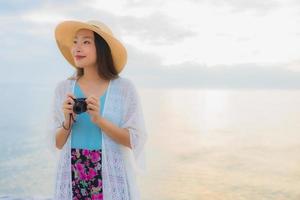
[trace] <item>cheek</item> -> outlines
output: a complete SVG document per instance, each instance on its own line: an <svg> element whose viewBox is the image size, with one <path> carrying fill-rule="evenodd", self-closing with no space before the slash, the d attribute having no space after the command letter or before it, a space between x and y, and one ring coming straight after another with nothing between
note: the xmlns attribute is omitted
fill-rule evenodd
<svg viewBox="0 0 300 200"><path fill-rule="evenodd" d="M95 48L91 48L89 52L91 56L92 59L95 60L96 60L97 56L96 49Z"/></svg>
<svg viewBox="0 0 300 200"><path fill-rule="evenodd" d="M70 50L72 55L74 55L75 51L75 50L72 46Z"/></svg>

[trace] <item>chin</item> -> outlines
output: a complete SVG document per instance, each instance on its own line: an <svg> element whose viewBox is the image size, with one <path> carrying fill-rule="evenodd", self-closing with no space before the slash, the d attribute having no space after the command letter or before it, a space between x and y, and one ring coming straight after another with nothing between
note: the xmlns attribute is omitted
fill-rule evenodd
<svg viewBox="0 0 300 200"><path fill-rule="evenodd" d="M76 68L82 68L83 70L84 67L82 65L78 64L76 64Z"/></svg>
<svg viewBox="0 0 300 200"><path fill-rule="evenodd" d="M86 68L84 67L88 65L86 63L78 62L76 63L75 63L78 68Z"/></svg>

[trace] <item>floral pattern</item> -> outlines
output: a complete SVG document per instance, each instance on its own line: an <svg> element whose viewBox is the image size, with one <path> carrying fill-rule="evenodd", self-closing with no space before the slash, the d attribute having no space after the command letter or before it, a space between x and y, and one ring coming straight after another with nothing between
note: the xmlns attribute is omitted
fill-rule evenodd
<svg viewBox="0 0 300 200"><path fill-rule="evenodd" d="M97 150L79 149L75 148L71 148L71 157L72 155L71 161L72 167L71 165L72 173L72 188L73 200L103 200L102 179L102 164L101 159L102 153L101 149Z"/></svg>

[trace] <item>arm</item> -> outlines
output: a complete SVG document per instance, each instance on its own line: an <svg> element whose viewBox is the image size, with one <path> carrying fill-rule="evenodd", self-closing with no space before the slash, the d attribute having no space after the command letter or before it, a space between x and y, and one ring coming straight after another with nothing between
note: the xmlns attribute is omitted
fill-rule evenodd
<svg viewBox="0 0 300 200"><path fill-rule="evenodd" d="M144 121L142 107L139 95L137 90L134 84L129 80L124 86L125 95L122 103L124 107L123 108L123 114L120 126L120 128L128 129L130 138L131 149L130 149L134 159L130 159L130 163L134 165L137 172L142 172L142 173L146 171L145 146L147 139L147 133Z"/></svg>
<svg viewBox="0 0 300 200"><path fill-rule="evenodd" d="M67 130L62 127L61 127L57 129L56 136L56 148L61 149L62 149L68 138L70 134L71 130L71 128L68 130ZM67 127L69 127L69 123L64 122L64 126Z"/></svg>
<svg viewBox="0 0 300 200"><path fill-rule="evenodd" d="M96 123L107 135L118 143L126 146L130 148L131 148L130 141L129 132L128 130L124 128L120 128L111 122L104 118L100 116L97 120Z"/></svg>
<svg viewBox="0 0 300 200"><path fill-rule="evenodd" d="M58 84L55 89L54 96L52 102L52 117L50 122L51 132L51 144L54 148L58 149L62 149L66 142L71 131L71 128L69 130L65 130L62 126L62 122L64 121L64 126L66 127L72 127L73 121L72 119L70 123L69 117L65 117L66 114L64 113L66 108L65 109L66 105L62 105L69 101L67 100L63 101L64 93L64 86L65 82L64 81L59 83ZM68 105L68 107L73 107L70 105ZM68 96L71 94L67 94Z"/></svg>

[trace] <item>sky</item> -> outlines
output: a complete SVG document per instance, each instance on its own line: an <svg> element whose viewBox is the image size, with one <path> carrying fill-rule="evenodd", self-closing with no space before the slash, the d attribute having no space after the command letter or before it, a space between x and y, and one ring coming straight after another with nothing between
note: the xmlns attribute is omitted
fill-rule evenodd
<svg viewBox="0 0 300 200"><path fill-rule="evenodd" d="M55 43L54 30L57 24L65 20L100 20L109 26L117 38L122 41L128 52L128 61L125 69L121 74L146 87L181 87L196 88L200 87L217 88L257 88L300 89L300 83L300 19L300 1L290 0L187 0L142 1L138 0L112 0L108 1L94 0L77 1L63 0L42 1L34 0L12 0L1 3L0 12L0 20L1 28L0 35L2 47L0 58L2 62L0 68L3 73L0 83L30 81L36 83L56 82L72 74L74 69L64 60Z"/></svg>

